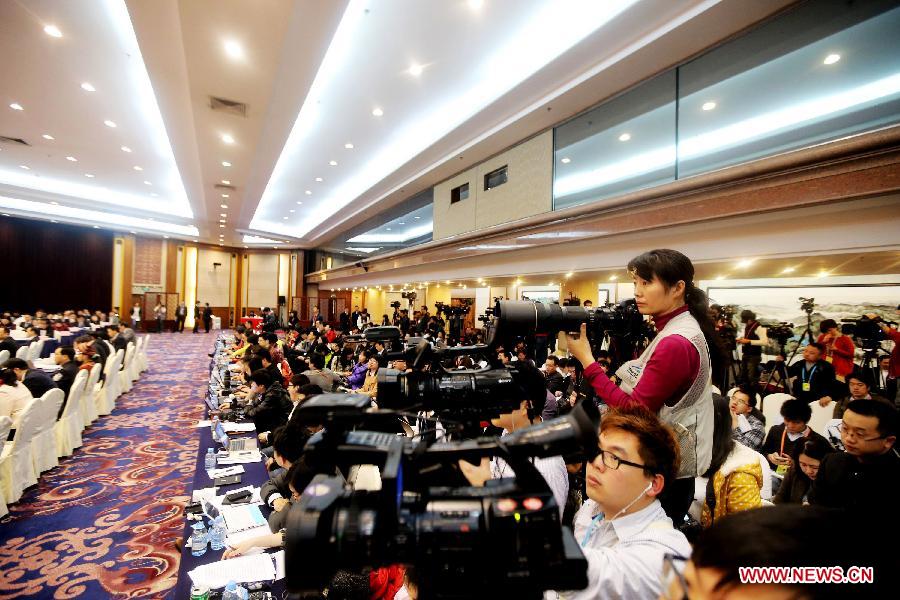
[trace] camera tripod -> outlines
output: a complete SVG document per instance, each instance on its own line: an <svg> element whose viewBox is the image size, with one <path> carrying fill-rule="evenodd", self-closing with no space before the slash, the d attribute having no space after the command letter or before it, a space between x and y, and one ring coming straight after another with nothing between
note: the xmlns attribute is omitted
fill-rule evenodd
<svg viewBox="0 0 900 600"><path fill-rule="evenodd" d="M779 340L780 346L780 355L785 356L784 366L784 373L779 373L779 377L783 382L783 387L786 393L790 393L788 385L787 369L796 355L804 344L804 339L808 339L807 344L815 342L812 329L812 323L811 316L814 311L815 306L813 300L801 298L801 308L805 311L807 321L805 329L798 338L797 344L789 357L785 355L785 349L787 340ZM763 394L768 389L776 372L780 371L776 360L776 364L765 383L763 389Z"/></svg>

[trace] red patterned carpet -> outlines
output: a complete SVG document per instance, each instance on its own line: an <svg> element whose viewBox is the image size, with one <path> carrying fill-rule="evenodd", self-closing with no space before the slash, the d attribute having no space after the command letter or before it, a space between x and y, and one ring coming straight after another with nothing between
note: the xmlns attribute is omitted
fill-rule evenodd
<svg viewBox="0 0 900 600"><path fill-rule="evenodd" d="M188 498L198 446L196 431L190 427L201 415L214 334L153 334L148 353L150 367L129 392L118 399L114 413L101 418L83 432L84 445L41 478L39 485L27 490L19 502L9 506L10 514L0 522L0 598L164 598L176 584L180 555L174 543L182 535L184 519L182 512Z"/></svg>

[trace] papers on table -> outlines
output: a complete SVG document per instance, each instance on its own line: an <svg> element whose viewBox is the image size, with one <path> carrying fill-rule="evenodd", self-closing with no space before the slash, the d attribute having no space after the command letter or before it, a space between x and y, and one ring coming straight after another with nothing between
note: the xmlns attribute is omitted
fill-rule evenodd
<svg viewBox="0 0 900 600"><path fill-rule="evenodd" d="M54 372L60 369L61 367L55 363L54 357L45 358L37 359L33 361L34 367L46 372Z"/></svg>
<svg viewBox="0 0 900 600"><path fill-rule="evenodd" d="M246 471L242 465L235 465L222 468L213 469L206 471L211 479L215 479L216 478L243 473Z"/></svg>
<svg viewBox="0 0 900 600"><path fill-rule="evenodd" d="M242 423L226 422L222 422L222 427L226 433L233 433L240 432L242 433L255 431L255 427L253 423Z"/></svg>
<svg viewBox="0 0 900 600"><path fill-rule="evenodd" d="M230 580L239 583L262 581L273 581L277 577L275 562L272 554L254 554L256 555L243 556L199 566L188 573L193 584L206 586L212 589L224 587Z"/></svg>
<svg viewBox="0 0 900 600"><path fill-rule="evenodd" d="M247 463L259 462L262 460L262 456L258 449L254 450L231 452L224 456L219 456L217 460L219 465L231 465Z"/></svg>
<svg viewBox="0 0 900 600"><path fill-rule="evenodd" d="M192 427L196 428L209 427L211 426L212 422L213 421L207 420L201 420L192 426Z"/></svg>
<svg viewBox="0 0 900 600"><path fill-rule="evenodd" d="M263 536L272 534L268 525L262 525L238 532L228 532L226 542L229 547L234 547L241 542ZM244 555L256 554L265 551L261 548L253 548Z"/></svg>
<svg viewBox="0 0 900 600"><path fill-rule="evenodd" d="M198 490L193 490L192 495L192 502L201 502L205 500L212 501L216 496L218 489L215 487L211 487Z"/></svg>

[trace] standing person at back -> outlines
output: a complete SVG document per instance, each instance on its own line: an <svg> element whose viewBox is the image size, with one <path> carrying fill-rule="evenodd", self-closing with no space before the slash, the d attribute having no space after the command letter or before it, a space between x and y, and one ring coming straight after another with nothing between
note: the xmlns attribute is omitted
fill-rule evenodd
<svg viewBox="0 0 900 600"><path fill-rule="evenodd" d="M820 324L820 334L816 340L825 346L826 352L824 357L833 367L837 379L843 383L846 376L853 372L854 368L855 345L850 337L841 332L835 320L831 319L825 319Z"/></svg>
<svg viewBox="0 0 900 600"><path fill-rule="evenodd" d="M131 328L137 330L140 324L141 318L141 311L140 302L135 302L131 310Z"/></svg>
<svg viewBox="0 0 900 600"><path fill-rule="evenodd" d="M187 308L184 302L180 302L176 309L176 322L174 327L174 331L183 332L186 318L187 314Z"/></svg>
<svg viewBox="0 0 900 600"><path fill-rule="evenodd" d="M212 321L212 317L213 315L212 310L208 302L205 305L203 313L203 321L206 334L210 332Z"/></svg>
<svg viewBox="0 0 900 600"><path fill-rule="evenodd" d="M742 382L756 388L758 381L758 370L762 355L762 349L768 342L766 330L756 319L756 314L750 310L743 310L740 314L740 318L745 327L742 336L736 339L736 343L742 346L741 368L740 377Z"/></svg>
<svg viewBox="0 0 900 600"><path fill-rule="evenodd" d="M156 319L157 323L157 333L160 333L164 331L164 328L166 316L166 306L158 299L156 304L154 308L154 315Z"/></svg>

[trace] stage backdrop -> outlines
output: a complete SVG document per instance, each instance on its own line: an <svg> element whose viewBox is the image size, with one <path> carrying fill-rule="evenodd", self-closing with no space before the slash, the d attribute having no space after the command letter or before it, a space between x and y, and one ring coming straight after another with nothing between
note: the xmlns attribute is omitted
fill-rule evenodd
<svg viewBox="0 0 900 600"><path fill-rule="evenodd" d="M2 270L2 281L0 285L0 311L32 312L37 308L54 311L70 308L108 311L111 307L113 264L113 235L111 231L0 216L0 262Z"/></svg>

